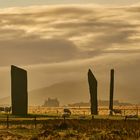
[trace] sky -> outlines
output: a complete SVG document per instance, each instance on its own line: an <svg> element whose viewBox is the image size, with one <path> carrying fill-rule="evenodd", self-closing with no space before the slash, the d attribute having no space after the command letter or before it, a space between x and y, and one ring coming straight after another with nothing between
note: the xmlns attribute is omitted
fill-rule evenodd
<svg viewBox="0 0 140 140"><path fill-rule="evenodd" d="M88 4L86 3L91 4L98 4L109 5L107 4L112 5L127 5L134 4L140 1L138 0L0 0L0 6L1 8L10 7L24 6L37 5L42 5L46 4L44 5L57 4Z"/></svg>
<svg viewBox="0 0 140 140"><path fill-rule="evenodd" d="M8 0L4 1L0 0L2 9L0 11L0 85L1 97L10 96L10 65L13 64L24 68L28 70L29 86L29 90L36 89L67 81L87 81L87 72L90 67L99 81L99 99L108 99L109 88L109 76L110 69L114 68L116 77L115 80L115 99L137 103L140 103L140 85L139 87L140 79L140 73L139 75L140 67L140 24L139 5L131 7L131 4L127 7L119 7L118 4L121 5L125 3L129 5L131 1L122 1L117 0L116 6L112 8L104 7L104 4L101 7L95 6L100 3L112 4L116 3L112 1L95 1L95 5L82 5L80 3L75 5L67 4L59 5L54 2L54 5L46 5L47 2L43 1L32 1L24 2L24 7L20 7L22 5L22 0L19 2ZM85 98L85 102L90 99ZM38 5L42 3L44 5ZM7 7L12 7L8 9Z"/></svg>

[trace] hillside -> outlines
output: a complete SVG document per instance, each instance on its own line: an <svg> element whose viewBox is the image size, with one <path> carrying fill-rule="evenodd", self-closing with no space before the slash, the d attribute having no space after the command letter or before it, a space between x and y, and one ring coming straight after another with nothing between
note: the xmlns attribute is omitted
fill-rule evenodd
<svg viewBox="0 0 140 140"><path fill-rule="evenodd" d="M57 83L48 87L45 87L31 91L29 93L29 105L43 105L44 101L49 97L54 98L58 98L58 101L59 99L61 105L77 102L81 101L87 101L88 97L89 99L88 88L87 83L79 81L74 81L76 82L70 81L72 82L67 82ZM10 97L0 98L0 104L10 104Z"/></svg>
<svg viewBox="0 0 140 140"><path fill-rule="evenodd" d="M87 83L76 81L78 82L68 82L58 83L48 87L46 87L31 91L29 94L29 103L33 105L37 105L41 104L41 106L48 97L55 98L57 97L60 102L61 106L63 103L63 105L65 104L72 103L83 100L84 102L86 98L87 99L89 95L88 94L88 88L86 84Z"/></svg>

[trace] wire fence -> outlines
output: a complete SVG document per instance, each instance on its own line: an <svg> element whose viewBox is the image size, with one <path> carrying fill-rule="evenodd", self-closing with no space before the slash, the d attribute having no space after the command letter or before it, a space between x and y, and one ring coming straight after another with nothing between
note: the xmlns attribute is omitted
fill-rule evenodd
<svg viewBox="0 0 140 140"><path fill-rule="evenodd" d="M24 117L13 116L10 114L5 114L1 115L0 120L0 129L8 128L6 129L13 128L18 128L16 127L25 128L32 128L30 129L36 128L40 128L46 123L48 119L57 119L61 120L66 119L62 117L63 113L64 107L51 108L45 107L30 107L29 110L30 116ZM85 119L89 117L90 119L91 117L90 112L90 108L88 107L69 107L69 111L70 109L72 114L69 118L70 119L81 119L81 116L85 116ZM135 115L140 116L140 107L132 106L128 107L117 107L117 106L113 108L121 110L121 114L114 114L114 116L118 116L122 119L126 119L124 117L128 115ZM109 109L106 107L99 107L99 116L103 116L102 118L109 115ZM44 113L44 117L43 115Z"/></svg>
<svg viewBox="0 0 140 140"><path fill-rule="evenodd" d="M57 107L53 108L55 107L30 107L29 110L30 113L33 114L51 114L62 115L63 113L63 111L65 107ZM114 109L119 110L121 111L120 115L124 116L129 115L140 115L140 107L138 106L115 106ZM88 107L66 107L67 108L70 110L73 115L90 115L90 108ZM99 107L98 111L99 115L109 115L109 111L111 111L106 107ZM119 113L115 113L117 114L113 114L115 115L119 115Z"/></svg>

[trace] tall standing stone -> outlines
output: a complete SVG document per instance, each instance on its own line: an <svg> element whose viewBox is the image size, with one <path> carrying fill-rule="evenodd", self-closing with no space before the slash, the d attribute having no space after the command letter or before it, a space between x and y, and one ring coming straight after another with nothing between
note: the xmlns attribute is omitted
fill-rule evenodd
<svg viewBox="0 0 140 140"><path fill-rule="evenodd" d="M88 79L89 87L90 95L91 109L91 115L98 115L98 107L97 92L97 81L91 70L89 68L88 75Z"/></svg>
<svg viewBox="0 0 140 140"><path fill-rule="evenodd" d="M28 105L28 100L27 85L27 74L26 70L22 69L12 65L11 68L11 91L12 107L12 114L15 115L27 115Z"/></svg>
<svg viewBox="0 0 140 140"><path fill-rule="evenodd" d="M111 69L110 76L110 101L109 105L110 115L114 114L113 113L113 103L114 89L114 69Z"/></svg>

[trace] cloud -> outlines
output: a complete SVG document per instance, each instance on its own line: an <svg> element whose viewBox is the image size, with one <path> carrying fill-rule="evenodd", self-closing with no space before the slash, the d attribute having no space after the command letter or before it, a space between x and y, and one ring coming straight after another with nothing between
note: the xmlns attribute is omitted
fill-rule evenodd
<svg viewBox="0 0 140 140"><path fill-rule="evenodd" d="M139 27L139 22L137 18L133 18L134 14L125 8L94 8L91 6L87 7L77 6L54 6L50 7L44 6L44 8L41 7L19 8L12 9L10 14L8 13L0 13L1 21L1 31L7 30L14 30L13 32L14 36L9 34L9 38L14 39L17 32L17 37L32 36L36 35L41 38L59 38L71 40L79 47L89 48L91 44L100 46L104 44L104 46L111 45L117 43L120 45L124 42L134 44L134 43L140 41L130 37L134 36L139 36L139 31L137 30ZM22 33L22 35L19 35L18 32ZM5 38L8 38L6 35ZM17 10L18 12L14 12Z"/></svg>
<svg viewBox="0 0 140 140"><path fill-rule="evenodd" d="M66 61L70 59L75 59L78 57L77 54L78 50L72 42L64 39L58 39L52 38L54 39L47 39L31 38L27 37L29 38L23 38L19 40L14 40L0 41L0 47L1 51L0 52L0 56L1 60L5 60L1 62L1 65L6 66L12 64L20 65L24 65L44 63L58 62L62 61ZM4 54L6 55L3 55Z"/></svg>
<svg viewBox="0 0 140 140"><path fill-rule="evenodd" d="M93 68L99 80L101 85L99 90L101 98L106 97L108 90L109 79L107 74L111 68L115 68L117 74L116 81L116 91L117 93L116 98L124 100L126 93L129 95L126 100L130 100L133 96L133 101L138 101L139 88L138 84L139 82L138 73L140 69L139 63L140 59L139 57L140 53L140 27L139 29L140 22L138 14L138 8L130 7L132 8L124 7L125 8L118 7L110 8L86 6L76 6L37 6L25 8L14 8L7 10L0 11L0 53L1 67L8 67L12 64L18 65L27 69L29 76L29 90L53 84L59 82L77 80L86 80L86 74L89 67ZM3 92L6 93L6 84L9 79L7 75L10 70L2 70L1 73L5 75L5 81L3 86Z"/></svg>

